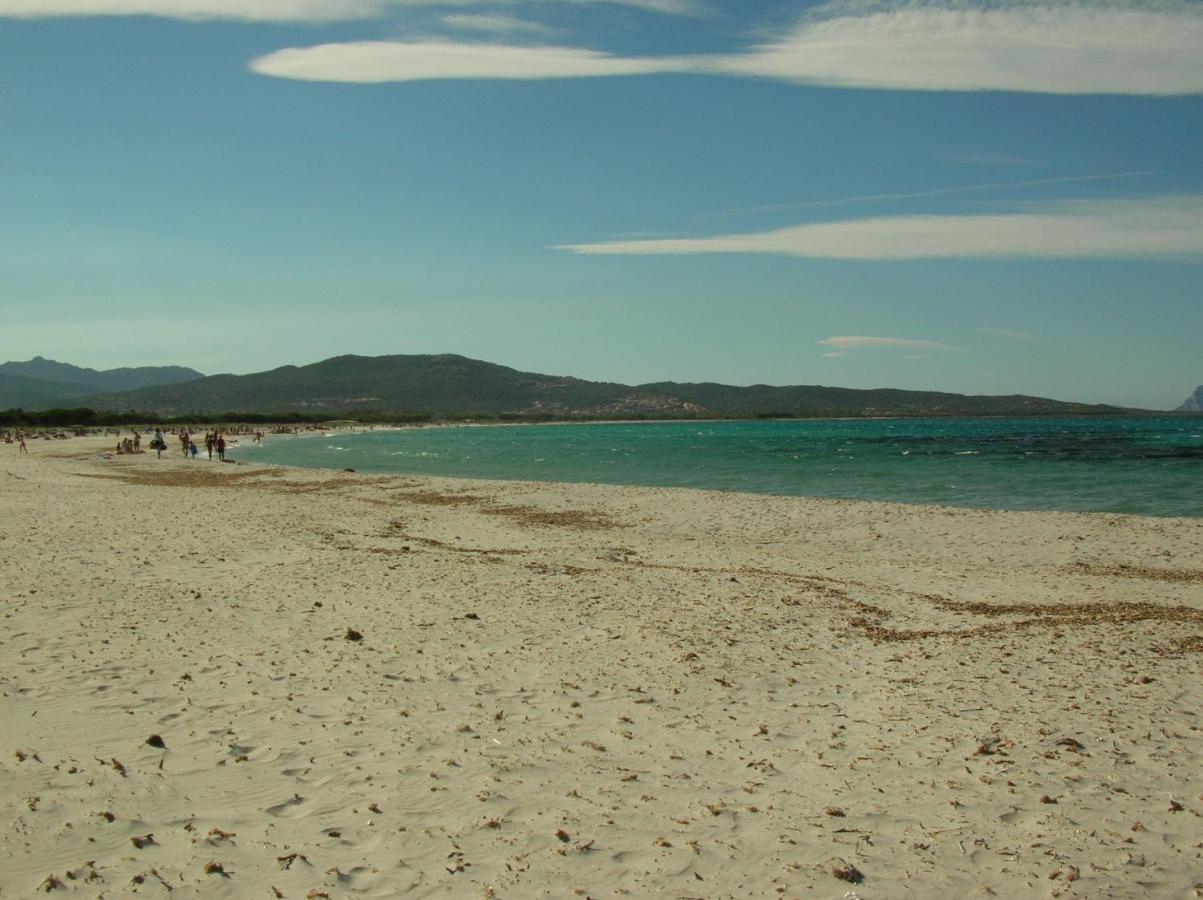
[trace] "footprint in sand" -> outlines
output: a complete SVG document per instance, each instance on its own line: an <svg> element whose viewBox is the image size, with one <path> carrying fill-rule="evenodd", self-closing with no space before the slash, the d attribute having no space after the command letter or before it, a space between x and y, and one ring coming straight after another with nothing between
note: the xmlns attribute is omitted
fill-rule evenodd
<svg viewBox="0 0 1203 900"><path fill-rule="evenodd" d="M281 803L265 808L267 814L276 818L299 818L309 815L309 811L307 801L297 793L294 797Z"/></svg>

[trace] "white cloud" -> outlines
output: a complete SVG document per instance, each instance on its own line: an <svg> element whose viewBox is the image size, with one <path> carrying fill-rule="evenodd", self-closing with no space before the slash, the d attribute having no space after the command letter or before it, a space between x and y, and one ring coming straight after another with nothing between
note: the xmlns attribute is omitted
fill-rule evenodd
<svg viewBox="0 0 1203 900"><path fill-rule="evenodd" d="M944 6L920 2L881 8L870 5L843 11L828 6L776 39L736 53L632 59L605 56L610 65L583 73L570 66L564 74L549 73L537 77L574 77L665 72L763 78L835 87L939 91L1017 91L1066 94L1184 95L1203 92L1203 15L1199 4L1182 1L1121 5L1109 3L1009 0L978 8L948 0ZM268 75L348 82L405 81L417 78L525 78L519 47L443 44L445 61L434 76L426 69L401 62L423 44L395 44L397 63L382 71L377 54L361 52L366 45L349 43L333 65L331 46L282 50L293 61L313 53L324 61L312 67L278 68L271 64L277 54L256 61L251 68ZM33 9L43 2L53 5L155 5L152 0L0 0L0 16L7 5ZM625 0L626 4L669 13L699 12L700 6L683 0ZM378 8L392 0L341 0L340 6ZM563 54L600 56L585 48L541 48ZM234 5L232 0L181 0L181 5ZM314 6L313 0L279 0L284 5ZM268 5L268 0L248 0L251 6ZM498 62L509 51L508 63Z"/></svg>
<svg viewBox="0 0 1203 900"><path fill-rule="evenodd" d="M368 18L380 15L387 4L381 0L0 0L0 17L17 18L35 18L81 16L126 16L143 15L186 20L226 19L256 22L322 22Z"/></svg>
<svg viewBox="0 0 1203 900"><path fill-rule="evenodd" d="M646 74L674 70L670 60L616 57L593 51L567 47L533 47L429 41L409 43L375 42L325 44L307 48L284 49L252 61L250 69L261 74L297 80L368 83L457 78L528 79L564 78Z"/></svg>
<svg viewBox="0 0 1203 900"><path fill-rule="evenodd" d="M1123 200L1083 200L1030 206L1023 211L997 214L893 216L800 225L770 231L691 238L616 241L566 245L555 248L581 254L636 255L726 253L757 253L828 259L899 260L930 258L1194 258L1203 256L1203 194Z"/></svg>
<svg viewBox="0 0 1203 900"><path fill-rule="evenodd" d="M893 337L863 336L834 336L817 341L816 344L837 348L836 352L874 347L883 347L916 351L937 351L952 352L959 349L951 345L934 341ZM907 358L926 358L912 355Z"/></svg>
<svg viewBox="0 0 1203 900"><path fill-rule="evenodd" d="M0 18L28 18L130 16L141 15L196 21L219 19L255 22L330 22L372 18L383 15L390 9L400 7L497 5L507 0L0 0ZM538 0L543 4L555 2L566 3L609 3L669 14L701 15L707 8L702 0Z"/></svg>
<svg viewBox="0 0 1203 900"><path fill-rule="evenodd" d="M443 23L455 29L498 34L515 34L546 35L554 33L554 29L541 23L506 15L474 14L452 14L442 17Z"/></svg>
<svg viewBox="0 0 1203 900"><path fill-rule="evenodd" d="M848 356L847 352L839 351L833 351L831 352L825 352L821 354L821 357L830 359L841 358Z"/></svg>
<svg viewBox="0 0 1203 900"><path fill-rule="evenodd" d="M948 5L908 4L808 19L781 38L756 47L748 53L716 58L715 69L726 73L846 87L922 90L1003 90L1065 94L1100 93L1167 95L1203 92L1203 18L1197 3L1132 3L1128 6L1106 3L1005 3L976 8L954 2Z"/></svg>
<svg viewBox="0 0 1203 900"><path fill-rule="evenodd" d="M1067 176L1019 181L985 183L939 188L924 191L883 193L845 197L823 200L814 200L721 210L702 214L698 218L706 218L776 212L848 205L857 205L961 195L971 193L1001 191L1019 188L1136 178L1166 174L1160 171L1141 171L1075 176Z"/></svg>

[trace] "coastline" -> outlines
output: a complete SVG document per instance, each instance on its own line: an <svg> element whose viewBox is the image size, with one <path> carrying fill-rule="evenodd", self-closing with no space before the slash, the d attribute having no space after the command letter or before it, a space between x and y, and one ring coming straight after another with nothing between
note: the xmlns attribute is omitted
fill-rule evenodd
<svg viewBox="0 0 1203 900"><path fill-rule="evenodd" d="M192 896L350 895L545 896L858 896L1188 894L1200 875L1203 678L1203 521L1091 513L1006 512L675 489L391 476L136 457L97 461L103 438L32 443L30 456L0 458L6 509L0 532L10 602L1 653L7 729L0 766L10 784L0 807L7 847L0 891L28 896L50 877L87 893ZM864 874L856 885L833 876L838 859Z"/></svg>

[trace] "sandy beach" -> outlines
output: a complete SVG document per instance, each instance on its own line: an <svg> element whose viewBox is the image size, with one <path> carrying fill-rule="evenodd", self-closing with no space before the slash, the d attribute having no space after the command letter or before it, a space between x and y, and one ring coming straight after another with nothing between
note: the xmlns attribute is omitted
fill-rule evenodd
<svg viewBox="0 0 1203 900"><path fill-rule="evenodd" d="M419 896L482 897L1203 897L1203 520L961 510L677 490L406 478L186 461L176 453L100 460L106 438L0 446L0 537L5 619L0 638L0 896L307 898Z"/></svg>

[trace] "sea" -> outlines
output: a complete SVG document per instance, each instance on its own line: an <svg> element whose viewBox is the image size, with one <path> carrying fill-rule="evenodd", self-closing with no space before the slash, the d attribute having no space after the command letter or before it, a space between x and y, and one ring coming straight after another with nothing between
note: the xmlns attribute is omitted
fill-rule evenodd
<svg viewBox="0 0 1203 900"><path fill-rule="evenodd" d="M1100 512L1157 516L1203 517L1203 416L715 421L514 425L452 425L267 438L261 447L243 439L233 455L243 461L302 467L350 468L360 472L513 480L655 486L994 509Z"/></svg>

